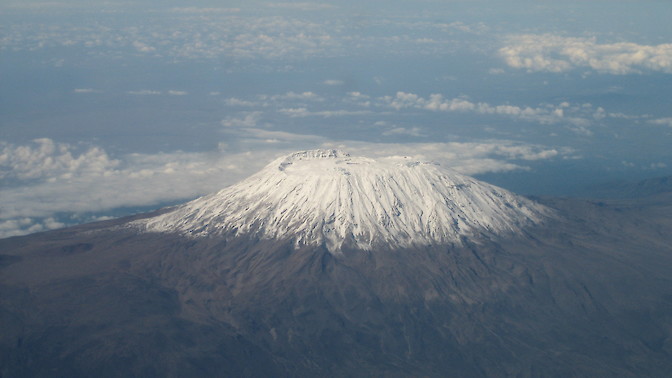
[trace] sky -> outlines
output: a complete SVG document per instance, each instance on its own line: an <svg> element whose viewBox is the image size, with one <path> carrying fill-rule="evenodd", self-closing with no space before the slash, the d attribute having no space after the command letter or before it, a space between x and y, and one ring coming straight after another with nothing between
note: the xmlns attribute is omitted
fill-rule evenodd
<svg viewBox="0 0 672 378"><path fill-rule="evenodd" d="M259 170L274 158L300 149L339 148L352 154L374 157L402 155L430 161L525 195L590 196L590 187L617 180L634 180L672 175L672 4L668 1L587 0L551 1L440 0L243 1L56 1L4 0L0 5L0 238L126 215L182 202L221 189Z"/></svg>

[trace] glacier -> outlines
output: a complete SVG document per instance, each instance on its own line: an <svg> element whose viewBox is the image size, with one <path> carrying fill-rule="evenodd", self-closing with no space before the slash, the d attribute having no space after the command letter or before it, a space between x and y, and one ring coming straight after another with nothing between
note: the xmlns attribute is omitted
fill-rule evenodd
<svg viewBox="0 0 672 378"><path fill-rule="evenodd" d="M133 223L146 232L175 232L193 237L203 237L247 234L269 239L292 239L297 248L303 245L324 245L331 253L338 253L345 247L365 250L442 244L459 245L467 238L490 237L500 235L521 234L525 227L541 223L553 213L550 209L529 199L442 167L436 163L419 161L408 157L371 158L352 156L334 148L298 152L277 159L249 178L215 193L188 202L160 215Z"/></svg>

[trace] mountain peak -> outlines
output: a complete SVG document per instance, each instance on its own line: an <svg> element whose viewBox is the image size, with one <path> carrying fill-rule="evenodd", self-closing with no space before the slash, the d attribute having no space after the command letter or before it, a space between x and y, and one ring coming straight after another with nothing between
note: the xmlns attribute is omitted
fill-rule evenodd
<svg viewBox="0 0 672 378"><path fill-rule="evenodd" d="M540 222L551 213L546 207L497 187L443 168L437 164L399 157L378 159L351 156L341 150L313 150L294 153L276 160L251 177L216 193L202 197L156 217L135 222L149 232L176 232L195 237L248 234L270 239L292 239L297 247L304 245L324 245L333 253L339 252L344 245L364 250L439 244L461 244L463 238L521 233L524 227Z"/></svg>

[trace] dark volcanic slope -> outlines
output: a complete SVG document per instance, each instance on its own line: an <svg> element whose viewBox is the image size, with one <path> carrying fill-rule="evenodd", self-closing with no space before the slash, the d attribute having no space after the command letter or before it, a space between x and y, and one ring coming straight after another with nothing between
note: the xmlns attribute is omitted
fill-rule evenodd
<svg viewBox="0 0 672 378"><path fill-rule="evenodd" d="M661 194L672 191L672 176L660 177L634 182L627 182L618 181L591 187L586 189L587 194L592 198L607 198L618 199L616 198L628 199L641 198Z"/></svg>
<svg viewBox="0 0 672 378"><path fill-rule="evenodd" d="M1 377L66 376L554 376L669 376L672 366L672 198L668 195L637 202L583 202L567 200L545 201L563 217L516 239L467 242L464 247L433 246L420 249L357 251L344 249L343 255L333 255L324 248L293 249L292 242L218 238L194 240L167 234L137 234L131 229L114 227L122 220L9 239L0 240L0 373Z"/></svg>

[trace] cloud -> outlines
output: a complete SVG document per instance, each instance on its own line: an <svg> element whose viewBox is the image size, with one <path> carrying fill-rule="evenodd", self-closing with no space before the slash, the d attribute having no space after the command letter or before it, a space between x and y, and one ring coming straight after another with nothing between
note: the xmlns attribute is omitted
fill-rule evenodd
<svg viewBox="0 0 672 378"><path fill-rule="evenodd" d="M344 84L344 81L335 79L328 79L323 82L324 85L333 86L340 86Z"/></svg>
<svg viewBox="0 0 672 378"><path fill-rule="evenodd" d="M652 163L646 168L654 170L657 169L662 169L667 168L667 164L663 162L654 162L656 163Z"/></svg>
<svg viewBox="0 0 672 378"><path fill-rule="evenodd" d="M90 88L77 88L72 91L75 93L81 94L88 93L101 93L101 91L99 90L94 89Z"/></svg>
<svg viewBox="0 0 672 378"><path fill-rule="evenodd" d="M371 96L362 93L357 91L347 92L347 97L344 98L344 102L349 103L353 103L361 107L369 108L372 104L371 100Z"/></svg>
<svg viewBox="0 0 672 378"><path fill-rule="evenodd" d="M283 101L291 100L292 101L298 100L309 101L317 101L319 102L324 101L324 98L311 91L307 91L298 93L291 91L284 94L276 95L261 95L258 97L262 100Z"/></svg>
<svg viewBox="0 0 672 378"><path fill-rule="evenodd" d="M400 135L405 135L419 137L425 136L426 135L422 133L422 130L418 127L407 128L401 127L396 127L389 130L383 132L383 135L387 136Z"/></svg>
<svg viewBox="0 0 672 378"><path fill-rule="evenodd" d="M145 53L152 52L156 51L156 48L150 46L143 42L139 41L134 41L132 44L133 46L137 51Z"/></svg>
<svg viewBox="0 0 672 378"><path fill-rule="evenodd" d="M450 99L445 98L440 94L432 94L426 98L413 93L399 91L395 96L386 96L379 98L380 103L397 110L408 109L419 109L444 112L466 112L487 115L498 115L543 124L551 124L564 123L569 125L576 130L580 129L585 130L595 120L605 118L605 111L601 108L594 109L590 104L573 105L566 102L558 104L543 104L536 107L508 105L510 104L494 105L483 102L474 102L464 97L458 97Z"/></svg>
<svg viewBox="0 0 672 378"><path fill-rule="evenodd" d="M619 75L651 71L667 73L672 73L672 44L644 45L628 42L605 44L598 44L595 38L587 38L565 37L548 34L536 35L527 34L512 36L507 39L504 47L500 48L498 52L508 66L533 72L541 71L559 73L578 68L589 68L599 72Z"/></svg>
<svg viewBox="0 0 672 378"><path fill-rule="evenodd" d="M304 107L297 108L285 108L279 109L279 112L288 116L295 118L310 117L315 117L313 116L328 118L334 117L353 116L372 114L372 111L358 110L333 110L311 111Z"/></svg>
<svg viewBox="0 0 672 378"><path fill-rule="evenodd" d="M261 117L262 112L251 112L247 114L242 118L232 117L227 117L226 119L222 120L221 124L226 127L256 127Z"/></svg>
<svg viewBox="0 0 672 378"><path fill-rule="evenodd" d="M330 4L323 3L303 2L282 2L280 3L267 3L266 5L271 8L279 8L295 10L310 11L331 9L335 7Z"/></svg>
<svg viewBox="0 0 672 378"><path fill-rule="evenodd" d="M230 97L232 98L228 98L224 101L226 105L230 106L245 107L261 106L261 104L252 101L244 100L238 98Z"/></svg>
<svg viewBox="0 0 672 378"><path fill-rule="evenodd" d="M223 14L232 13L236 13L240 12L240 8L226 8L202 7L204 8L198 7L176 7L171 9L168 11L172 13L187 14L218 14L225 13Z"/></svg>
<svg viewBox="0 0 672 378"><path fill-rule="evenodd" d="M13 9L37 10L41 11L45 10L64 9L68 9L73 7L73 4L70 2L48 1L31 2L27 2L13 2L4 5L8 8ZM76 5L81 6L81 3Z"/></svg>
<svg viewBox="0 0 672 378"><path fill-rule="evenodd" d="M243 129L241 135L245 138L244 143L255 145L262 148L264 144L282 144L288 147L300 145L298 149L305 148L310 148L324 142L325 138L319 136L307 134L300 134L281 131L255 128Z"/></svg>
<svg viewBox="0 0 672 378"><path fill-rule="evenodd" d="M163 93L160 91L153 90L143 89L145 90L128 91L127 94L134 95L142 95L140 96L149 95L160 95Z"/></svg>
<svg viewBox="0 0 672 378"><path fill-rule="evenodd" d="M111 169L113 169L119 165L119 161L110 158L106 152L98 147L90 147L80 152L74 147L68 144L56 143L48 138L34 139L31 144L18 146L0 141L0 180L41 180L54 181L58 179L69 179L83 175L96 176L102 176Z"/></svg>
<svg viewBox="0 0 672 378"><path fill-rule="evenodd" d="M347 93L348 96L355 99L368 99L371 97L358 91L353 91Z"/></svg>
<svg viewBox="0 0 672 378"><path fill-rule="evenodd" d="M607 112L606 110L588 103L572 103L565 101L553 104L543 103L535 105L495 104L473 100L465 96L448 98L438 92L424 96L414 93L399 91L393 95L374 97L364 93L355 91L339 96L327 96L313 92L295 92L291 91L283 94L271 95L259 95L248 98L229 98L223 101L228 106L263 109L270 114L274 112L292 118L319 117L323 118L344 117L363 117L375 114L379 116L392 116L394 111L417 110L432 112L463 113L506 118L545 125L558 125L580 136L592 136L597 125L603 125L608 118L622 118L626 115ZM398 125L403 127L393 131L391 127L386 129L384 135L405 135L419 136L425 134L407 125ZM235 117L227 119L235 124ZM629 116L639 120L642 116Z"/></svg>
<svg viewBox="0 0 672 378"><path fill-rule="evenodd" d="M335 145L355 155L360 155L374 157L405 156L420 160L437 162L446 167L468 175L473 175L491 172L502 172L529 169L520 162L552 159L558 157L571 155L573 151L565 148L559 149L527 144L505 140L489 140L491 141L473 142L421 143L385 143L345 142Z"/></svg>
<svg viewBox="0 0 672 378"><path fill-rule="evenodd" d="M481 22L474 24L466 24L457 20L456 22L446 23L437 24L438 27L445 32L449 32L458 31L463 33L478 34L482 34L487 33L490 29L487 25Z"/></svg>
<svg viewBox="0 0 672 378"><path fill-rule="evenodd" d="M311 91L298 92L290 91L283 94L276 94L272 95L268 94L260 94L248 99L234 98L230 98L225 101L226 104L230 106L247 107L283 107L289 105L296 107L307 107L317 103L321 103L327 100L323 96Z"/></svg>
<svg viewBox="0 0 672 378"><path fill-rule="evenodd" d="M325 98L311 91L297 92L290 91L283 94L277 94L273 95L265 94L258 95L251 99L244 99L233 97L227 98L224 102L227 106L242 107L262 107L277 106L283 104L290 103L296 106L297 105L305 106L309 103L317 103L325 101Z"/></svg>
<svg viewBox="0 0 672 378"><path fill-rule="evenodd" d="M162 95L164 94L172 96L183 96L188 95L188 92L180 90L169 90L164 93L165 92L154 90L144 89L142 90L128 91L125 93L132 95L141 96Z"/></svg>
<svg viewBox="0 0 672 378"><path fill-rule="evenodd" d="M487 29L481 24L468 25L458 22L449 24L423 21L410 22L395 18L381 18L370 24L364 24L347 17L329 17L323 20L303 16L298 10L309 11L333 9L335 3L291 2L269 2L266 6L274 8L269 12L243 12L240 8L222 7L174 7L166 11L146 10L140 24L133 18L98 19L85 17L75 23L9 21L0 40L0 50L29 51L58 48L67 49L67 56L76 56L82 59L112 58L117 59L136 59L140 56L153 56L166 62L179 63L189 60L217 62L229 57L226 71L250 70L250 60L288 60L293 63L273 65L275 70L296 69L297 60L349 56L357 51L369 54L416 55L455 52L462 48L476 48L473 38L458 38L456 34L483 34ZM124 5L107 3L121 12ZM383 33L370 32L372 26Z"/></svg>
<svg viewBox="0 0 672 378"><path fill-rule="evenodd" d="M36 51L51 48L67 49L83 59L96 58L134 59L139 54L147 54L177 63L186 60L209 60L231 57L244 60L251 59L277 59L286 58L297 59L313 57L332 57L343 53L342 40L330 34L334 30L322 24L294 17L242 15L234 8L172 8L169 23L165 23L166 13L152 12L139 24L132 21L124 23L83 19L74 24L11 21L6 27L6 32L0 40L0 50L23 51ZM248 67L247 62L241 62L237 68Z"/></svg>
<svg viewBox="0 0 672 378"><path fill-rule="evenodd" d="M672 117L668 117L666 118L662 118L648 121L650 124L659 125L665 126L672 127Z"/></svg>
<svg viewBox="0 0 672 378"><path fill-rule="evenodd" d="M153 154L129 154L113 159L100 147L94 146L80 151L74 146L42 138L27 145L2 144L0 163L3 184L0 188L0 237L4 237L45 230L83 221L91 221L85 215L103 212L122 207L150 206L180 199L186 199L217 190L238 180L260 168L278 154L277 150L267 148L261 151L249 152L225 152L215 151L199 153L176 152Z"/></svg>
<svg viewBox="0 0 672 378"><path fill-rule="evenodd" d="M308 111L308 109L304 107L299 107L301 108L283 108L279 110L279 112L289 116L292 117L307 117L311 115L312 113Z"/></svg>
<svg viewBox="0 0 672 378"><path fill-rule="evenodd" d="M52 217L49 217L40 219L26 218L4 220L0 219L0 237L7 237L39 232L54 229L66 227L68 224L58 221Z"/></svg>

